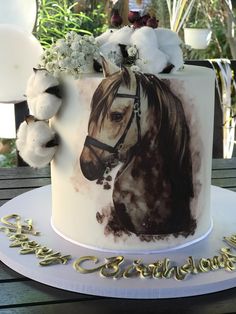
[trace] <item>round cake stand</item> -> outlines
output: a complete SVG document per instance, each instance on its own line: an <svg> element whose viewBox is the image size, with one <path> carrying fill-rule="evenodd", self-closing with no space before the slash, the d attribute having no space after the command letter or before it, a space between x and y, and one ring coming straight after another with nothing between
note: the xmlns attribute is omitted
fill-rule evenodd
<svg viewBox="0 0 236 314"><path fill-rule="evenodd" d="M42 283L55 287L71 291L100 296L104 296L124 298L138 298L142 299L169 298L199 295L228 289L236 286L236 272L227 271L223 269L195 275L189 275L184 281L178 281L174 279L159 279L127 278L114 279L101 277L98 272L87 274L83 274L76 272L72 265L75 260L82 256L96 256L102 264L105 258L114 256L114 254L97 251L78 246L63 239L53 230L50 223L51 213L51 189L49 185L23 194L15 198L3 205L0 209L0 215L1 217L15 213L20 215L24 219L33 218L33 223L36 230L40 231L40 236L28 236L33 240L52 249L61 252L62 255L72 255L72 259L65 265L59 264L46 267L38 265L40 260L33 254L23 255L18 254L19 248L9 248L9 239L2 231L0 234L0 258L6 265L25 276ZM223 236L230 236L236 232L236 193L217 187L212 187L211 192L212 198L211 205L213 213L213 230L206 239L187 247L166 253L138 255L122 254L129 265L140 257L144 263L149 263L161 260L167 257L178 265L183 265L189 256L193 256L196 261L201 257L210 258L219 254L219 250L223 247L227 247L227 244L222 241ZM92 263L90 267L97 266Z"/></svg>

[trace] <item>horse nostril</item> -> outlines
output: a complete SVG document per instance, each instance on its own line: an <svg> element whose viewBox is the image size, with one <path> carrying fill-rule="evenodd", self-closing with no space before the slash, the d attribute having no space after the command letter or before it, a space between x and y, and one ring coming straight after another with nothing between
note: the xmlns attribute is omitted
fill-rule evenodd
<svg viewBox="0 0 236 314"><path fill-rule="evenodd" d="M93 181L103 176L104 171L105 170L100 168L102 167L97 167L97 166L92 163L94 162L85 162L81 160L80 161L81 169L83 174L88 180Z"/></svg>

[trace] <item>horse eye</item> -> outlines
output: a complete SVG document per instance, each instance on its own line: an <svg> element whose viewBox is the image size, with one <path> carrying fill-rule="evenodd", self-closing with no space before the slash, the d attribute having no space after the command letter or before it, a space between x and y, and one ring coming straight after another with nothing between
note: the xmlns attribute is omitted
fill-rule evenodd
<svg viewBox="0 0 236 314"><path fill-rule="evenodd" d="M118 122L120 122L123 118L123 113L119 112L112 112L110 115L110 117L111 121Z"/></svg>

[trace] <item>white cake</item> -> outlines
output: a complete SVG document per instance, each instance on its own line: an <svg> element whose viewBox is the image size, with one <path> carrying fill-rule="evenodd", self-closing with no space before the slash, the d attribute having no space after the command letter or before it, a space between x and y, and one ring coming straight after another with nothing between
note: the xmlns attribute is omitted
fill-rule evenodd
<svg viewBox="0 0 236 314"><path fill-rule="evenodd" d="M185 66L184 70L175 74L159 75L161 79L168 79L173 90L183 100L183 104L190 131L190 141L191 157L193 161L193 177L195 197L191 198L191 214L196 223L196 228L192 234L176 236L172 234L162 235L153 236L138 235L132 232L128 235L125 231L116 234L116 230L108 230L107 223L113 203L112 195L117 168L113 170L111 189L107 190L95 181L90 181L84 177L80 165L80 159L88 129L88 121L90 114L90 103L94 92L101 80L102 76L85 76L74 82L74 93L70 92L70 99L66 100L60 112L51 122L52 127L60 137L60 145L51 166L52 176L52 224L55 230L67 239L76 243L97 249L120 251L152 251L173 248L191 243L198 240L207 235L211 228L210 195L211 166L212 152L213 115L214 103L214 73L209 69L191 66ZM152 193L158 199L158 187L152 186ZM126 183L136 185L136 179ZM98 216L104 216L103 222L99 221ZM130 94L135 93L131 90Z"/></svg>
<svg viewBox="0 0 236 314"><path fill-rule="evenodd" d="M51 140L56 133L59 140L59 144L51 164L52 190L52 217L51 222L54 230L66 239L80 245L99 250L118 252L138 252L149 253L162 250L176 249L200 240L208 235L212 227L210 204L210 196L215 76L212 70L205 68L185 65L181 70L166 74L145 74L114 66L104 59L103 64L106 79L101 73L81 74L79 79L64 81L64 94L60 109L50 120L50 135L47 141ZM26 135L19 129L18 138L18 147L24 159L22 146L26 143L42 142L40 138L27 140L22 140ZM45 154L51 148L43 146ZM48 73L43 80L47 86ZM34 100L34 93L30 97ZM47 87L53 87L55 83Z"/></svg>

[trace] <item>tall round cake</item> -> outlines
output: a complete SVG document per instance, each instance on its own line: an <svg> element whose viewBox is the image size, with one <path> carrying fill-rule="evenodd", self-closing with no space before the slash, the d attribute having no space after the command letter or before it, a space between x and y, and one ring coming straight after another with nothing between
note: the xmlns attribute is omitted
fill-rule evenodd
<svg viewBox="0 0 236 314"><path fill-rule="evenodd" d="M91 64L83 64L76 79L63 79L60 87L56 78L48 72L54 65L51 61L47 63L48 71L40 70L30 79L27 94L32 117L19 128L17 144L23 158L35 167L42 166L51 158L52 196L52 215L51 222L55 231L69 241L98 250L130 253L135 252L148 253L179 248L193 243L202 239L208 235L212 227L210 204L211 165L212 155L215 74L211 69L184 65L177 35L170 31L145 27L140 30L126 27L116 32L110 31L96 39L102 56L98 58L104 74L91 72ZM69 34L67 47L61 40L55 51L62 51L58 64L78 64L81 59L86 60L77 49L81 46L91 52L92 38L78 38ZM63 58L69 50L71 57ZM54 142L55 136L58 141L56 147Z"/></svg>
<svg viewBox="0 0 236 314"><path fill-rule="evenodd" d="M185 66L184 70L174 74L158 75L158 96L143 90L145 83L140 83L140 104L139 129L135 115L130 124L126 137L118 157L119 161L114 160L114 169L111 165L106 174L105 163L114 152L109 148L114 148L124 133L133 113L135 98L127 98L131 95L136 95L136 86L122 86L114 93L128 96L117 96L112 104L107 103L108 108L99 108L99 104L109 102L109 94L105 100L103 88L108 88L101 75L85 75L75 81L61 110L51 121L51 125L60 138L60 144L51 165L52 183L52 225L59 234L69 240L88 247L104 250L146 252L174 248L192 243L206 236L211 229L210 194L214 100L214 72L208 69L192 66ZM152 104L153 99L159 102Z"/></svg>

